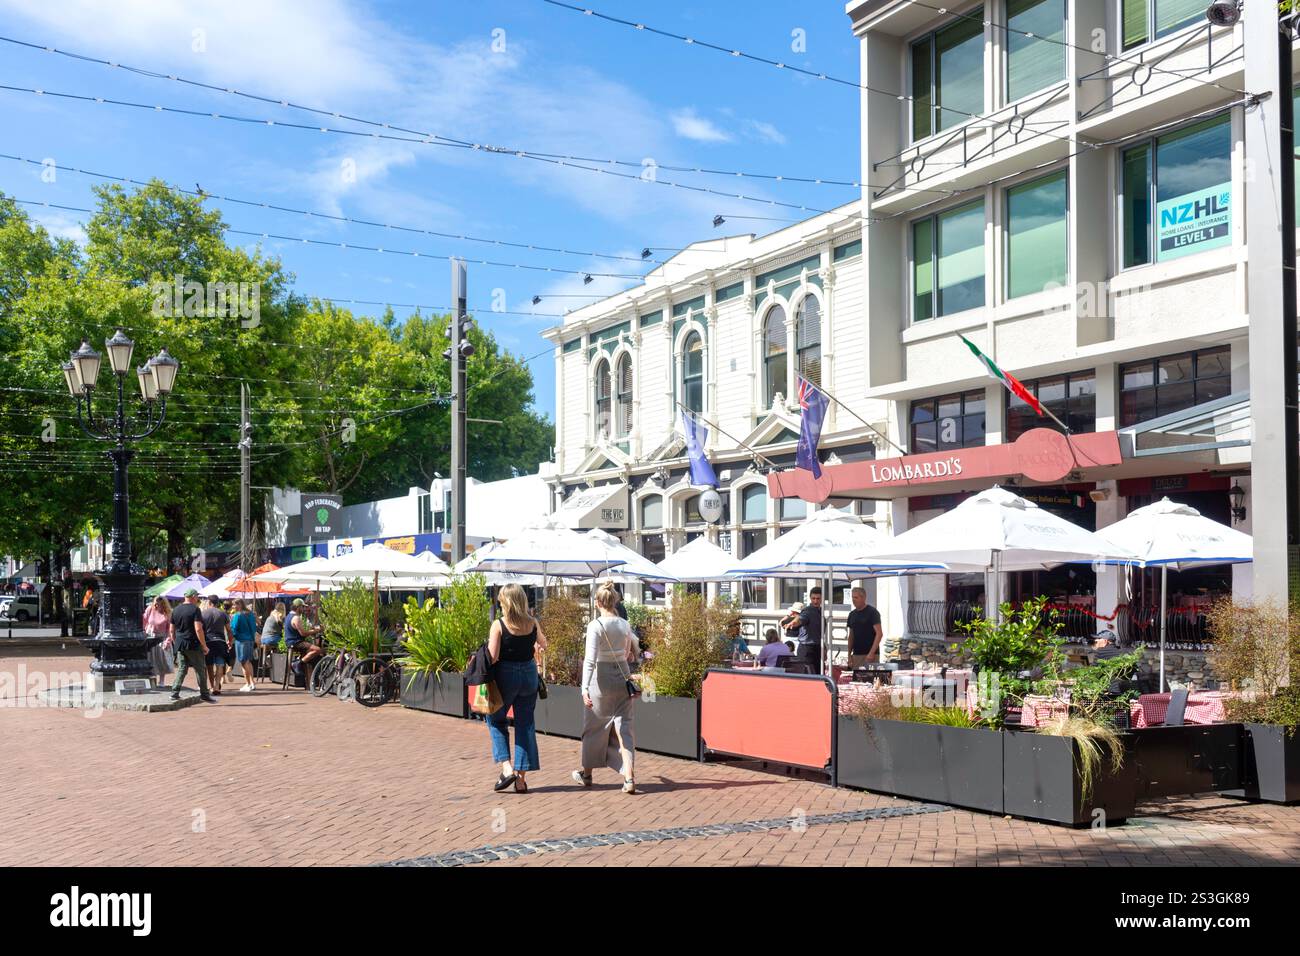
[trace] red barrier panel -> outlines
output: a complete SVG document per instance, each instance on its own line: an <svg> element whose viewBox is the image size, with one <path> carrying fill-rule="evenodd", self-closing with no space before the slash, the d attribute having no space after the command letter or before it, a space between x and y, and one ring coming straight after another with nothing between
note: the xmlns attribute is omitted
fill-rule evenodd
<svg viewBox="0 0 1300 956"><path fill-rule="evenodd" d="M719 669L706 671L701 693L700 733L705 750L828 771L834 783L834 751L836 691L830 680L822 676Z"/></svg>

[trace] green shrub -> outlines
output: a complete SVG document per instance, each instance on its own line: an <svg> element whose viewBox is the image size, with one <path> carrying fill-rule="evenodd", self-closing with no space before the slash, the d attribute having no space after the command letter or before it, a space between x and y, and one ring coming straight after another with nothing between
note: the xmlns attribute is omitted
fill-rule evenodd
<svg viewBox="0 0 1300 956"><path fill-rule="evenodd" d="M375 642L375 618L374 595L371 586L360 580L345 582L340 590L322 594L320 601L320 621L322 628L322 636L325 646L334 651L347 651L362 656L370 654Z"/></svg>
<svg viewBox="0 0 1300 956"><path fill-rule="evenodd" d="M675 592L671 605L653 619L649 629L649 642L653 649L653 656L644 669L653 682L654 692L665 696L698 697L705 670L720 665L728 658L730 640L725 633L728 624L740 615L735 600L720 598L708 604L702 596L682 591Z"/></svg>
<svg viewBox="0 0 1300 956"><path fill-rule="evenodd" d="M548 683L567 686L578 686L581 682L583 661L585 650L585 630L589 617L589 610L586 598L579 598L577 589L564 588L555 590L545 596L540 613L540 621L547 643L544 659L544 674Z"/></svg>
<svg viewBox="0 0 1300 956"><path fill-rule="evenodd" d="M1053 666L1048 662L1057 656L1063 641L1059 634L1061 627L1056 610L1046 608L1047 597L1040 597L1026 601L1017 609L1007 602L1001 605L1000 621L993 621L980 615L967 622L959 620L955 625L967 635L961 646L963 654L979 672L996 675L1000 696L1009 703L1019 703L1033 688L1032 680L1017 676L1022 672ZM1001 707L998 717L993 719L994 725L1001 726Z"/></svg>
<svg viewBox="0 0 1300 956"><path fill-rule="evenodd" d="M1065 671L1059 654L1050 657L1045 668L1044 679L1034 683L1034 693L1051 695L1063 684L1069 688L1071 715L1093 722L1106 722L1117 712L1127 712L1127 703L1139 695L1133 688L1111 697L1110 688L1133 677L1141 664L1144 647L1140 645L1131 652Z"/></svg>

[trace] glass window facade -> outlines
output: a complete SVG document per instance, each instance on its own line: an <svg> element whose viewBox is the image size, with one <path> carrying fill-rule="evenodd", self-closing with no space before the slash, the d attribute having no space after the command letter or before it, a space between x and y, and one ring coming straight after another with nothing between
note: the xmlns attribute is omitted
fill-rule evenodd
<svg viewBox="0 0 1300 956"><path fill-rule="evenodd" d="M912 232L913 254L913 321L921 321L981 307L985 305L985 266L984 245L985 223L984 203L981 199L913 223Z"/></svg>
<svg viewBox="0 0 1300 956"><path fill-rule="evenodd" d="M1068 172L1064 170L1041 179L1008 189L1006 195L1007 218L1006 231L1006 295L1009 299L1064 285L1068 277Z"/></svg>
<svg viewBox="0 0 1300 956"><path fill-rule="evenodd" d="M1094 370L1083 371L1022 382L1028 390L1047 409L1068 425L1072 433L1084 433L1096 431L1096 383ZM1038 428L1061 429L1051 418L1039 415L1026 403L1017 396L1007 392L1007 421L1006 442L1012 442L1029 429Z"/></svg>
<svg viewBox="0 0 1300 956"><path fill-rule="evenodd" d="M784 395L787 389L786 381L787 371L787 350L786 315L785 311L779 304L770 310L765 320L763 345L764 355L765 408L770 408L778 393Z"/></svg>
<svg viewBox="0 0 1300 956"><path fill-rule="evenodd" d="M1014 101L1064 80L1066 71L1065 51L1065 0L1007 0L1005 45L1007 52L1006 76L1008 101Z"/></svg>
<svg viewBox="0 0 1300 956"><path fill-rule="evenodd" d="M1123 151L1121 169L1124 193L1122 205L1124 267L1164 261L1231 244L1231 158L1232 142L1229 116L1225 114L1164 135Z"/></svg>
<svg viewBox="0 0 1300 956"><path fill-rule="evenodd" d="M820 385L821 357L821 317L819 301L813 295L808 295L800 302L796 316L797 369L799 375L816 385Z"/></svg>
<svg viewBox="0 0 1300 956"><path fill-rule="evenodd" d="M691 412L704 413L704 348L701 336L693 331L686 340L683 347L681 376L682 386L682 402Z"/></svg>
<svg viewBox="0 0 1300 956"><path fill-rule="evenodd" d="M616 389L615 430L616 437L625 437L632 431L633 400L632 395L632 365L630 356L624 354L618 362L615 380Z"/></svg>
<svg viewBox="0 0 1300 956"><path fill-rule="evenodd" d="M984 112L984 47L983 6L963 11L959 19L913 44L911 50L912 138L918 140L957 125Z"/></svg>
<svg viewBox="0 0 1300 956"><path fill-rule="evenodd" d="M598 364L595 373L595 394L594 398L595 414L595 431L597 436L609 437L611 421L612 383L609 362L602 359Z"/></svg>
<svg viewBox="0 0 1300 956"><path fill-rule="evenodd" d="M1129 49L1153 39L1159 39L1195 22L1204 23L1205 11L1209 4L1203 0L1122 0L1121 16L1123 49Z"/></svg>
<svg viewBox="0 0 1300 956"><path fill-rule="evenodd" d="M917 454L985 445L985 394L982 389L930 399L913 401L910 410L911 432L911 454Z"/></svg>
<svg viewBox="0 0 1300 956"><path fill-rule="evenodd" d="M1120 367L1120 426L1124 427L1147 421L1231 394L1230 348L1225 346L1156 359L1125 364Z"/></svg>

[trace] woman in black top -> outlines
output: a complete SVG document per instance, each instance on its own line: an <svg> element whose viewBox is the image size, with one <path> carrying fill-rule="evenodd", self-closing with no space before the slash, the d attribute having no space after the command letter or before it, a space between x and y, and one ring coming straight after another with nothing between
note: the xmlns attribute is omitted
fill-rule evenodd
<svg viewBox="0 0 1300 956"><path fill-rule="evenodd" d="M537 621L529 613L526 596L520 585L510 584L502 588L500 595L502 618L493 622L488 641L488 653L494 665L494 679L502 699L502 707L486 717L495 761L500 764L501 772L494 789L500 792L513 784L517 793L527 793L526 772L540 768L535 733L535 711L538 688L537 662L546 645L546 640ZM515 743L513 764L510 755L509 726L507 716L512 707L515 727Z"/></svg>

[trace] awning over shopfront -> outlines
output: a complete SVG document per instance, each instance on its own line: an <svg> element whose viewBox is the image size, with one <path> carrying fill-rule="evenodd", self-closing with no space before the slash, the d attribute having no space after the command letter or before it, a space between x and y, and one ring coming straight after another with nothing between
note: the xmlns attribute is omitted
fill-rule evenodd
<svg viewBox="0 0 1300 956"><path fill-rule="evenodd" d="M1249 391L1243 391L1122 429L1119 433L1124 443L1124 455L1138 458L1163 455L1214 452L1224 449L1250 446L1253 434Z"/></svg>
<svg viewBox="0 0 1300 956"><path fill-rule="evenodd" d="M627 484L619 483L571 493L554 515L555 521L564 527L572 529L627 529L629 525L629 497Z"/></svg>
<svg viewBox="0 0 1300 956"><path fill-rule="evenodd" d="M1114 431L1068 435L1040 427L1026 432L1013 443L950 450L941 452L823 466L821 479L815 479L809 470L796 469L768 475L769 494L774 498L796 497L819 503L834 497L850 497L890 499L921 494L937 494L969 488L985 487L1009 479L1045 484L1059 482L1077 473L1087 481L1108 477L1105 472L1123 462L1118 434Z"/></svg>

